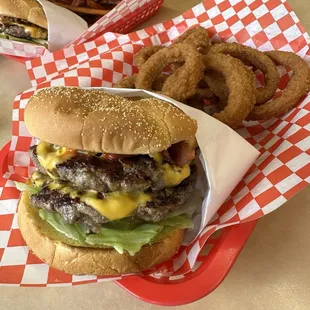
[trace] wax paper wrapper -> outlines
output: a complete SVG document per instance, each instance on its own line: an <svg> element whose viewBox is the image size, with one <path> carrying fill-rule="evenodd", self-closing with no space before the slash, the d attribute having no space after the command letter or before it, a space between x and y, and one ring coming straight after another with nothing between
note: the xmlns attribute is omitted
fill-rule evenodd
<svg viewBox="0 0 310 310"><path fill-rule="evenodd" d="M307 61L309 60L309 37L286 1L233 1L207 0L172 20L126 35L121 35L110 32L99 36L91 41L35 59L27 63L28 71L34 85L41 83L36 87L19 95L14 102L12 141L4 165L8 171L0 182L0 282L4 284L44 286L67 285L104 281L107 277L86 276L82 277L68 275L49 268L28 251L18 229L16 211L19 193L14 186L13 180L20 180L22 176L26 176L34 169L29 158L24 155L27 149L33 142L25 127L23 109L35 89L55 85L90 87L111 86L126 75L132 75L138 71L133 63L133 55L146 45L168 45L188 28L199 24L207 29L212 40L234 41L263 50L281 49L297 53ZM221 228L258 219L276 209L298 192L306 187L310 181L310 96L305 96L300 102L298 106L282 117L264 122L246 123L236 131L260 152L260 155L215 214L209 223L189 245L183 246L175 257L161 266L157 267L146 279L156 282L159 278L162 283L173 283L192 279L199 270L199 266L207 261L210 252L205 251L204 245L213 240L210 236ZM281 80L279 92L284 88L291 73L284 68L280 68ZM243 168L243 154L241 151L238 167ZM229 155L219 151L219 161L225 155L229 161ZM122 275L116 279L121 279L128 276ZM232 175L226 174L227 180Z"/></svg>
<svg viewBox="0 0 310 310"><path fill-rule="evenodd" d="M45 0L38 0L42 5L47 16L48 21L49 41L49 49L42 46L33 44L14 41L4 39L0 39L0 54L21 57L19 60L37 57L44 55L49 55L50 53L68 46L73 46L79 43L82 43L106 31L115 31L121 33L126 33L156 13L164 0L123 0L113 9L106 15L97 21L89 28L86 22L77 15L70 11Z"/></svg>

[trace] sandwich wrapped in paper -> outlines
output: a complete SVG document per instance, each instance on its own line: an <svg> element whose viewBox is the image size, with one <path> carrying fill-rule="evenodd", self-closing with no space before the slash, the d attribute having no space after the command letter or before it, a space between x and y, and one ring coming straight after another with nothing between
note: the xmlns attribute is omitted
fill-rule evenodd
<svg viewBox="0 0 310 310"><path fill-rule="evenodd" d="M18 217L20 230L29 248L40 258L53 267L72 274L87 274L108 275L138 272L152 267L169 259L176 253L183 242L185 229L190 228L184 242L190 242L209 220L242 175L257 157L258 152L225 126L196 110L182 105L168 98L157 99L144 92L130 92L114 89L87 89L72 87L54 87L40 90L30 98L25 110L25 123L32 136L40 138L40 142L30 147L29 152L36 169L26 184L17 183L23 193L19 206ZM244 149L244 168L234 173L234 177L217 189L216 180L207 180L207 168L212 175L215 168L208 148L216 150L212 144L202 140L210 127L226 131L234 136L233 140ZM202 204L207 211L202 215ZM114 95L110 92L118 93L123 96ZM196 225L193 224L193 213ZM235 169L227 167L227 171Z"/></svg>
<svg viewBox="0 0 310 310"><path fill-rule="evenodd" d="M51 54L48 52L53 52L69 46L72 48L77 44L82 42L89 41L92 37L109 30L124 34L157 12L163 0L139 0L135 1L127 0L123 0L113 9L104 13L105 15L98 20L89 28L85 20L73 12L63 7L46 0L2 0L0 4L0 54L15 56L20 60L23 58L33 58ZM72 52L66 52L66 56L72 54Z"/></svg>
<svg viewBox="0 0 310 310"><path fill-rule="evenodd" d="M17 1L5 0L0 2L0 38L21 42L24 42L42 45L47 47L48 43L48 28L46 15L41 5L36 0Z"/></svg>
<svg viewBox="0 0 310 310"><path fill-rule="evenodd" d="M15 45L22 44L30 44L45 47L51 52L63 48L74 40L88 28L87 23L77 15L66 9L44 0L2 0L0 3L0 47L7 48L14 42Z"/></svg>

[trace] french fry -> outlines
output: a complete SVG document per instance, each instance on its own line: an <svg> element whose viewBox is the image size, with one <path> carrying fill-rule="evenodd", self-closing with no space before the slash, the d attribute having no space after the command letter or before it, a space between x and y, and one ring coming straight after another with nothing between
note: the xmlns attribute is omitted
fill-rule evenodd
<svg viewBox="0 0 310 310"><path fill-rule="evenodd" d="M57 5L61 6L70 10L74 12L79 13L93 15L99 15L103 16L110 12L110 9L100 9L85 7L78 7L70 5L65 4L57 1L50 1Z"/></svg>

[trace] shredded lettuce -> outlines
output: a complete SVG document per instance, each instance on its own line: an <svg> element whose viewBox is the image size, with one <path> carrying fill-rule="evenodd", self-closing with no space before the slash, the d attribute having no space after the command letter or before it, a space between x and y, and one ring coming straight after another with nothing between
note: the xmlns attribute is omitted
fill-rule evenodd
<svg viewBox="0 0 310 310"><path fill-rule="evenodd" d="M28 184L20 182L15 182L16 188L20 191L28 191L30 195L32 195L38 193L41 189L42 188L36 187L36 186L32 184Z"/></svg>
<svg viewBox="0 0 310 310"><path fill-rule="evenodd" d="M63 234L68 238L72 239L78 242L78 245L82 246L86 244L96 246L105 246L112 247L121 254L126 251L131 255L133 255L140 250L143 245L150 244L161 240L174 230L177 229L184 229L192 227L192 221L188 215L181 215L163 220L156 223L150 223L146 222L138 224L133 223L129 218L111 222L103 225L97 234L87 234L87 229L84 225L66 223L58 213L51 213L41 209L39 212L40 217L47 222L57 231Z"/></svg>

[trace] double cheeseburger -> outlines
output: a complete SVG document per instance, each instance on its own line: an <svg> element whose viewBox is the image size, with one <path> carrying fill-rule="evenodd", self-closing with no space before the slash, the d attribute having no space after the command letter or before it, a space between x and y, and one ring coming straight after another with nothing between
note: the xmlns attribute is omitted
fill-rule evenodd
<svg viewBox="0 0 310 310"><path fill-rule="evenodd" d="M25 110L25 121L30 133L42 141L30 147L29 152L36 169L27 184L19 184L19 188L23 190L18 211L18 219L21 232L30 249L40 258L51 266L71 274L94 274L109 275L136 272L147 269L172 257L178 250L183 240L185 229L192 226L191 217L184 205L195 189L196 181L196 169L195 162L196 150L195 135L197 128L196 122L173 105L157 99L147 99L131 100L99 90L89 90L72 87L53 87L38 91L29 101Z"/></svg>
<svg viewBox="0 0 310 310"><path fill-rule="evenodd" d="M42 45L47 46L48 32L47 19L42 7L36 0L0 0L0 38Z"/></svg>

